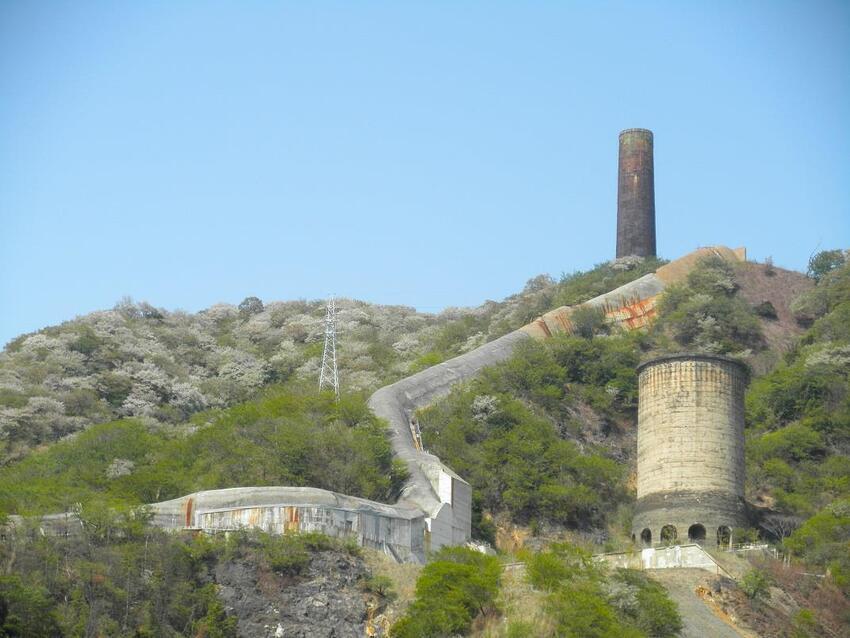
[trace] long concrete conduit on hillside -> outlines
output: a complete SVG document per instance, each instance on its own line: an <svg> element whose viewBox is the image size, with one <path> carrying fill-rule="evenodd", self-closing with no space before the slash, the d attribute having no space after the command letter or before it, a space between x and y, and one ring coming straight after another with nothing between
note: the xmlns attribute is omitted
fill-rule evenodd
<svg viewBox="0 0 850 638"><path fill-rule="evenodd" d="M571 307L561 307L546 314L529 324L467 353L427 369L376 391L369 400L369 406L376 415L389 423L393 452L407 465L409 477L396 504L388 505L314 488L298 487L247 487L197 492L169 501L151 504L153 523L169 529L197 529L216 531L244 528L260 528L270 532L318 531L334 536L355 535L361 544L384 550L400 561L424 561L427 553L448 545L463 544L471 539L471 486L433 455L418 449L411 434L410 421L414 412L448 393L454 384L474 378L483 368L506 360L511 356L517 343L529 338L544 339L556 333L571 331ZM628 284L588 301L585 305L601 308L610 321L629 329L645 326L654 316L656 301L666 286L684 279L696 263L705 256L715 255L731 261L745 261L744 249L733 250L723 247L701 248ZM79 523L71 514L47 516L44 522L55 528Z"/></svg>

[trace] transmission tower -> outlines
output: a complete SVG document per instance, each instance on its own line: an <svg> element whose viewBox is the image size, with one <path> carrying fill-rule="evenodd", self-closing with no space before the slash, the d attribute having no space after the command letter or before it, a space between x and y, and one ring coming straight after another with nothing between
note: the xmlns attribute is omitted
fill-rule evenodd
<svg viewBox="0 0 850 638"><path fill-rule="evenodd" d="M325 339L319 383L319 391L332 388L337 399L339 398L339 384L336 354L336 331L335 302L334 297L330 297L327 303L327 307L325 323Z"/></svg>

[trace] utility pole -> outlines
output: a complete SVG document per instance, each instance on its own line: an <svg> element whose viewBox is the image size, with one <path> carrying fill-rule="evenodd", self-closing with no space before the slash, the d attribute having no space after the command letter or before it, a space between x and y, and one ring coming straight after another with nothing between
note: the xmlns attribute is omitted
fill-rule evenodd
<svg viewBox="0 0 850 638"><path fill-rule="evenodd" d="M335 300L333 296L328 299L325 323L325 339L319 383L319 390L329 389L333 389L336 398L339 399L339 384L336 354L336 333Z"/></svg>

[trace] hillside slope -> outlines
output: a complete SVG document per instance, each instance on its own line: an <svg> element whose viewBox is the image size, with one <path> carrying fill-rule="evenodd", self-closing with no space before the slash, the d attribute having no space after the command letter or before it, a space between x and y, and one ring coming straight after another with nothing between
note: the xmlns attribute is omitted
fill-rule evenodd
<svg viewBox="0 0 850 638"><path fill-rule="evenodd" d="M692 264L686 279L671 285L659 302L659 318L650 331L619 331L589 309L578 309L570 316L576 334L561 334L544 341L519 344L512 358L486 370L477 378L454 388L447 398L420 412L424 444L474 485L476 531L493 542L495 531L486 516L494 516L537 529L550 525L581 529L600 541L617 535L607 526L622 523L631 504L630 478L633 466L637 389L636 367L641 360L667 352L685 350L731 353L763 366L780 358L782 353L772 348L786 343L764 336L769 330L787 340L802 333L802 327L783 319L791 315L789 289L809 290L812 284L801 274L748 263L732 264L711 254L702 262ZM758 314L757 307L766 299L774 302L781 319Z"/></svg>
<svg viewBox="0 0 850 638"><path fill-rule="evenodd" d="M160 309L143 302L122 301L111 310L92 313L12 340L0 354L0 437L7 457L21 456L32 446L48 443L97 423L121 417L139 417L151 424L178 424L199 411L230 406L246 399L268 384L318 378L324 332L324 301L263 302L250 297L237 306L219 304L196 314ZM523 291L500 302L488 302L474 309L448 309L438 315L420 313L411 308L371 304L347 299L337 299L338 359L344 390L351 392L370 390L473 348L514 329L547 308L563 287L546 276L532 279Z"/></svg>
<svg viewBox="0 0 850 638"><path fill-rule="evenodd" d="M651 334L606 334L610 330L589 314L587 336L561 336L541 345L528 340L512 359L485 371L480 378L456 389L450 396L422 415L426 445L445 445L439 454L472 481L477 490L489 480L490 491L477 501L475 527L479 537L493 533L485 514L504 512L518 521L540 528L549 523L603 533L590 536L601 540L612 533L604 530L628 514L629 493L627 475L630 431L635 403L634 366L638 358L671 346L702 345L761 356L771 352L771 340L762 333L768 322L777 320L790 307L768 282L750 299L744 293L750 285L740 283L750 277L760 285L767 280L787 287L790 281L806 285L799 276L784 278L765 273L732 273L709 263L704 277L691 279L673 295L675 303L661 309L661 319ZM830 317L842 304L833 300L806 338L811 345L828 334L830 357L842 342L834 340L841 321ZM729 310L750 323L747 331L726 334L718 315ZM755 310L766 293L777 311L777 318L762 315ZM569 295L570 279L549 286L552 298ZM9 466L6 481L15 485L18 463ZM253 430L238 419L229 423L245 433ZM786 323L784 332L791 336L801 328ZM435 348L424 353L444 357L446 349ZM695 331L679 329L694 317ZM54 478L65 470L51 463ZM843 510L832 509L827 515L843 517ZM676 312L683 317L680 323L670 323ZM845 396L830 394L832 405ZM808 352L824 353L821 345ZM829 456L839 458L834 445ZM469 326L458 319L464 331ZM202 441L206 427L199 429Z"/></svg>
<svg viewBox="0 0 850 638"><path fill-rule="evenodd" d="M22 456L33 446L49 443L97 423L121 417L138 417L150 424L179 424L201 410L226 407L244 401L268 384L317 379L321 360L325 305L322 301L268 302L250 296L237 306L219 304L197 313L169 311L125 298L111 310L100 311L11 340L0 354L0 460ZM500 302L488 301L474 309L449 308L438 315L417 312L412 308L372 304L348 299L337 299L338 361L345 391L370 391L474 348L519 327L554 306L581 302L651 272L658 263L646 262L629 269L601 265L589 272L566 275L558 282L543 274L530 280L520 292Z"/></svg>

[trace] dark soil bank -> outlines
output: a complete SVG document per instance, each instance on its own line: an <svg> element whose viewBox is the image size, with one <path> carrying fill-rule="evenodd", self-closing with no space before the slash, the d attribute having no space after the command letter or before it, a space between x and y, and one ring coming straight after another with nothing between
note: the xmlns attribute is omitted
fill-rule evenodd
<svg viewBox="0 0 850 638"><path fill-rule="evenodd" d="M314 554L308 567L298 577L287 577L260 569L255 563L243 559L219 563L215 570L215 578L219 588L219 594L228 614L238 617L238 635L246 637L325 638L358 638L364 635L367 616L366 602L358 583L368 573L361 559L336 551L327 551Z"/></svg>

